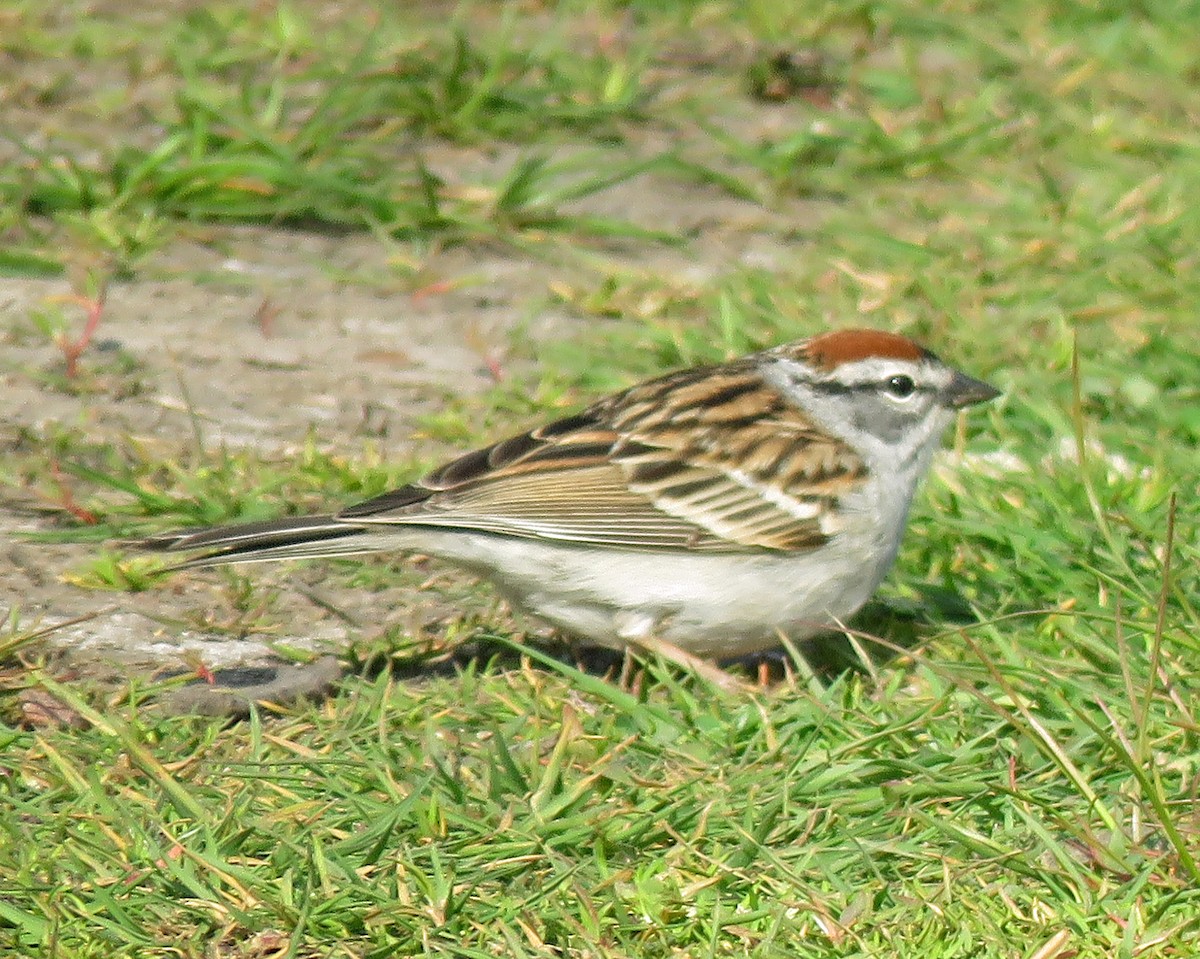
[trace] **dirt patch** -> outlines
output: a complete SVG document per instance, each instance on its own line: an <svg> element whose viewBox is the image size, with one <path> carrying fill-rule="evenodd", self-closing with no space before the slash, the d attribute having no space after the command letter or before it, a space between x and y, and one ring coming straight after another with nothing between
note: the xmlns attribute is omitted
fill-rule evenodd
<svg viewBox="0 0 1200 959"><path fill-rule="evenodd" d="M77 429L97 444L141 444L168 458L200 464L224 448L250 448L278 458L294 454L310 437L324 450L352 457L373 443L396 460L447 455L452 449L417 435L418 422L452 397L481 392L493 385L496 366L537 361L506 354L514 330L535 344L579 334L582 322L547 297L549 283L571 277L573 268L518 253L459 249L437 255L416 286L389 261L389 250L370 237L240 228L180 239L141 268L136 279L111 286L98 342L83 362L97 365L124 356L127 370L111 386L76 394L51 385L63 357L29 319L49 298L68 291L65 280L10 279L0 287L0 333L6 342L0 368L0 449L29 449L63 427ZM381 591L325 583L321 564L295 567L255 566L249 573L274 626L256 633L252 616L237 613L236 580L221 571L188 572L144 593L108 593L80 588L65 579L97 546L34 544L21 535L46 528L45 504L13 488L0 499L0 594L26 625L92 617L50 635L51 648L98 671L244 667L276 662L273 645L327 652L393 624L427 636L468 610L487 611L488 599L451 571L429 584L425 565L410 570L401 585ZM742 263L782 256L765 229L775 216L712 191L672 189L645 177L590 203L593 212L636 212L655 226L699 237L690 247L603 251L608 262L662 274L709 278Z"/></svg>
<svg viewBox="0 0 1200 959"><path fill-rule="evenodd" d="M821 221L820 204L788 199L771 211L676 171L658 168L562 207L561 213L625 221L687 241L676 246L638 239L600 243L584 232L576 248L528 252L482 244L421 253L359 233L183 226L169 246L138 264L134 278L110 285L99 337L82 360L93 379L78 393L61 387L62 355L32 319L50 298L70 292L67 280L0 279L0 580L0 609L18 609L23 627L89 617L50 635L49 645L64 656L93 670L241 668L275 661L274 646L336 652L352 639L395 626L418 638L440 634L468 610L490 615L489 599L458 574L403 562L400 585L352 589L321 564L182 573L142 593L82 589L71 577L101 545L51 545L28 540L57 521L26 475L44 492L56 434L71 430L97 446L146 449L146 460L202 468L224 449L253 449L265 457L293 457L306 443L350 459L373 447L389 460L436 459L455 450L420 433L420 422L453 399L489 390L498 371L517 376L538 360L538 344L579 336L590 321L572 313L548 292L556 282L596 283L607 272L644 273L656 283L703 284L740 266L785 270L797 255L787 239ZM148 146L162 137L159 117L175 94L156 53L54 62L0 50L20 81L7 96L14 136L36 151L66 143L84 165L113 141ZM687 50L666 49L645 78L665 105L709 90L710 122L729 124L751 138L800 122L789 108L760 104L747 111L737 77L710 68L728 59L730 39L713 37L708 61ZM708 163L715 146L684 123L630 123L627 141L545 145L551 164L587 157L581 175L601 176L633 160L676 153ZM420 144L422 159L451 190L475 191L503 181L531 149L511 142L470 145L433 141ZM162 5L98 3L93 14L158 24ZM357 2L314 7L333 21L374 10ZM35 162L14 143L0 146L0 162ZM98 113L95 89L123 90ZM585 22L578 27L597 44L608 28ZM205 5L189 2L172 7L173 18ZM239 576L255 583L247 596ZM523 349L510 350L517 330Z"/></svg>

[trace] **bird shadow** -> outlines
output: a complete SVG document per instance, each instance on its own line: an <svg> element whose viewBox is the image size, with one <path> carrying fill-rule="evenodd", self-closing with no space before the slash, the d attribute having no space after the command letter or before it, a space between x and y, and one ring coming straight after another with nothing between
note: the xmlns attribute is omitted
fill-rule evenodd
<svg viewBox="0 0 1200 959"><path fill-rule="evenodd" d="M478 673L514 671L525 668L553 669L555 663L637 690L648 683L644 660L627 652L571 644L551 636L526 636L521 643L481 631L445 650L407 644L399 649L385 642L343 658L327 656L301 666L288 664L215 670L207 680L184 684L159 700L169 713L237 717L247 716L254 706L283 707L306 701L317 701L332 694L348 674L374 678L386 672L396 682L410 682L453 677L467 671ZM919 589L917 599L874 600L856 615L845 631L822 634L797 645L719 661L718 667L748 686L767 688L803 675L826 685L849 673L874 674L916 645L930 630L976 620L968 604L957 593L937 587ZM529 650L536 651L539 662L530 658Z"/></svg>

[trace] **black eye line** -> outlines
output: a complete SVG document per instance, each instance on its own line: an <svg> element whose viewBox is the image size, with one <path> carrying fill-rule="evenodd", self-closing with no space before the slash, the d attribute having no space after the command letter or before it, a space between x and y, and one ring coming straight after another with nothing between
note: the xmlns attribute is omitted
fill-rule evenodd
<svg viewBox="0 0 1200 959"><path fill-rule="evenodd" d="M832 395L842 395L856 392L877 391L881 385L879 381L874 380L855 384L845 384L833 381L805 381L805 385L817 392ZM936 393L935 387L914 383L911 392L905 394L904 398L920 393ZM891 377L882 382L883 387L890 381Z"/></svg>

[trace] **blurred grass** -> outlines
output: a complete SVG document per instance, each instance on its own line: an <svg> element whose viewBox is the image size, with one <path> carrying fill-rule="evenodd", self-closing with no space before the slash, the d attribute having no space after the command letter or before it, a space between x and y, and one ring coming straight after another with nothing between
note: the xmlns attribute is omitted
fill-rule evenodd
<svg viewBox="0 0 1200 959"><path fill-rule="evenodd" d="M103 118L153 126L128 140L68 128L43 147L9 132L16 159L0 176L0 199L15 210L74 226L107 252L119 269L136 263L162 234L147 227L147 218L161 226L173 220L256 222L324 228L372 227L396 236L450 242L486 238L516 239L533 228L571 228L576 234L645 233L630 226L558 213L561 201L587 195L655 166L653 158L628 163L601 149L606 141L621 142L617 121L636 122L645 96L639 84L641 54L633 51L621 57L581 56L565 44L546 50L516 48L503 21L477 40L465 19L450 30L422 23L416 37L401 10L360 11L327 33L289 5L196 7L153 33L147 24L135 34L148 49L126 48L125 82L133 91L165 81L169 90L132 98L125 115ZM599 157L583 164L527 153L481 182L448 184L423 156L428 138L470 143L494 140L549 144L554 130L595 135ZM114 55L109 37L57 35L86 66ZM33 103L65 97L73 81L62 75L47 89L20 90L15 97ZM18 21L31 34L50 17L29 4ZM81 160L75 142L101 136L97 154ZM23 255L36 270L45 259L28 250ZM23 258L12 253L8 265L19 269Z"/></svg>
<svg viewBox="0 0 1200 959"><path fill-rule="evenodd" d="M452 403L426 430L456 443L493 435L665 367L719 359L842 321L907 331L1005 389L1003 400L967 419L949 459L919 499L891 591L897 603L941 589L979 615L969 626L922 625L923 645L871 675L842 675L823 689L786 685L740 700L654 664L633 691L537 658L477 660L452 677L356 679L325 705L229 727L156 715L140 687L86 695L41 673L0 666L4 687L47 690L91 723L86 730L22 727L11 696L0 703L0 950L12 955L358 956L1194 956L1199 942L1196 689L1200 619L1198 282L1195 3L723 3L406 6L182 4L176 12L20 0L0 12L0 52L19 68L4 96L12 154L0 168L0 270L42 274L85 260L131 276L190 221L286 223L316 229L365 229L417 251L501 241L548 257L587 248L599 253L547 295L591 323L577 339L537 347L538 373L500 383L481 404ZM74 471L105 536L138 527L247 518L368 496L416 472L369 451L352 463L311 448L285 464L238 453L165 461L157 450L93 445L66 427L28 440L0 465L6 485L45 485L47 461ZM727 194L779 211L770 267L733 263L709 277L661 264L658 232L581 206L639 175L696 189L698 203ZM150 585L105 556L92 569L97 580L130 588ZM35 632L13 616L0 629L0 650L11 655ZM613 240L633 246L638 263L606 255Z"/></svg>

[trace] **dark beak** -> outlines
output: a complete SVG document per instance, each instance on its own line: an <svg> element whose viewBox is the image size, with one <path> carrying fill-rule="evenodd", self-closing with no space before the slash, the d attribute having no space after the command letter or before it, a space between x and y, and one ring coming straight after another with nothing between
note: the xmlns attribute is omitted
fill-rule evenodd
<svg viewBox="0 0 1200 959"><path fill-rule="evenodd" d="M960 372L956 372L955 376L944 392L944 401L948 407L960 409L994 399L1000 395L1000 391L986 383L968 376Z"/></svg>

